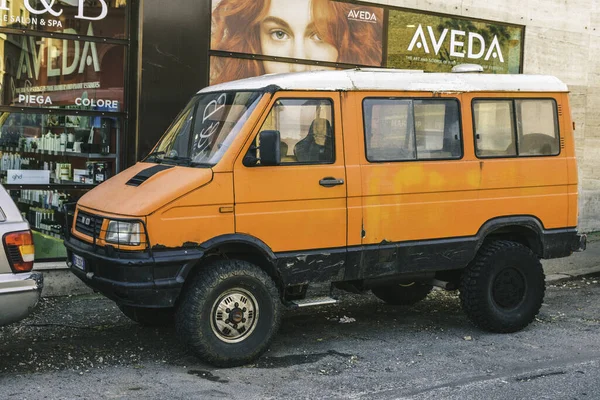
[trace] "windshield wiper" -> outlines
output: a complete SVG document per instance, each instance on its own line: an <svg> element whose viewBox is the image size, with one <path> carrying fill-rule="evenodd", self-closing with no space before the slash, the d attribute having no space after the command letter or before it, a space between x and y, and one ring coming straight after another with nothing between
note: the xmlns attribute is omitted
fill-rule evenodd
<svg viewBox="0 0 600 400"><path fill-rule="evenodd" d="M150 153L145 159L146 161L150 159L150 158L154 158L154 162L160 163L161 159L158 158L158 156L166 154L165 153L165 151L157 151Z"/></svg>
<svg viewBox="0 0 600 400"><path fill-rule="evenodd" d="M191 163L192 159L189 157L184 157L174 156L172 157L164 157L163 160L164 161L174 162L177 165L188 165Z"/></svg>
<svg viewBox="0 0 600 400"><path fill-rule="evenodd" d="M209 163L196 162L192 162L188 165L191 167L195 167L212 168L213 166L213 164Z"/></svg>

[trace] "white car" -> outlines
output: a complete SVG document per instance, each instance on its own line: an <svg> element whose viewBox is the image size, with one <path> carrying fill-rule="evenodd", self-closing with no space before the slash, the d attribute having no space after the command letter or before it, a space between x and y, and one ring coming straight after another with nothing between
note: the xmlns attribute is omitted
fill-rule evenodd
<svg viewBox="0 0 600 400"><path fill-rule="evenodd" d="M39 300L43 286L43 274L32 272L34 260L34 247L32 234L29 225L21 215L17 207L5 189L0 184L0 235L2 242L0 249L0 326L18 321L26 317L34 308Z"/></svg>

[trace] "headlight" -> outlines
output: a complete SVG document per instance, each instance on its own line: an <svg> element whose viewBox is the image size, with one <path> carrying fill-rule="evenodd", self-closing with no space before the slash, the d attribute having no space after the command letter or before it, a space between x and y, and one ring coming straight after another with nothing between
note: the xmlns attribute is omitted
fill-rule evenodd
<svg viewBox="0 0 600 400"><path fill-rule="evenodd" d="M141 242L141 234L143 230L140 222L109 221L108 227L105 238L106 242L113 243L120 245L139 246Z"/></svg>

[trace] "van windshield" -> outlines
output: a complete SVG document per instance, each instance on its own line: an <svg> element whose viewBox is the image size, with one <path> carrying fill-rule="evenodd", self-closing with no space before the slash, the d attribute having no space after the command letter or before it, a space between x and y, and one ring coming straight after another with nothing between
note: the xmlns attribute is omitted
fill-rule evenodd
<svg viewBox="0 0 600 400"><path fill-rule="evenodd" d="M211 167L218 163L240 131L243 126L256 107L262 95L262 92L218 92L196 95L175 120L163 136L154 150L144 161L149 162L171 164L194 167Z"/></svg>

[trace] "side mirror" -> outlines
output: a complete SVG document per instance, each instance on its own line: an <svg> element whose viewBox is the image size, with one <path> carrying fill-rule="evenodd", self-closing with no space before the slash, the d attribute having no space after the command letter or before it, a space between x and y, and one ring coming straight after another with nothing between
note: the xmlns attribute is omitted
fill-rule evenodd
<svg viewBox="0 0 600 400"><path fill-rule="evenodd" d="M273 166L280 165L281 161L280 138L280 132L275 130L266 130L261 132L260 133L260 140L259 144L260 158L260 164L264 166Z"/></svg>

